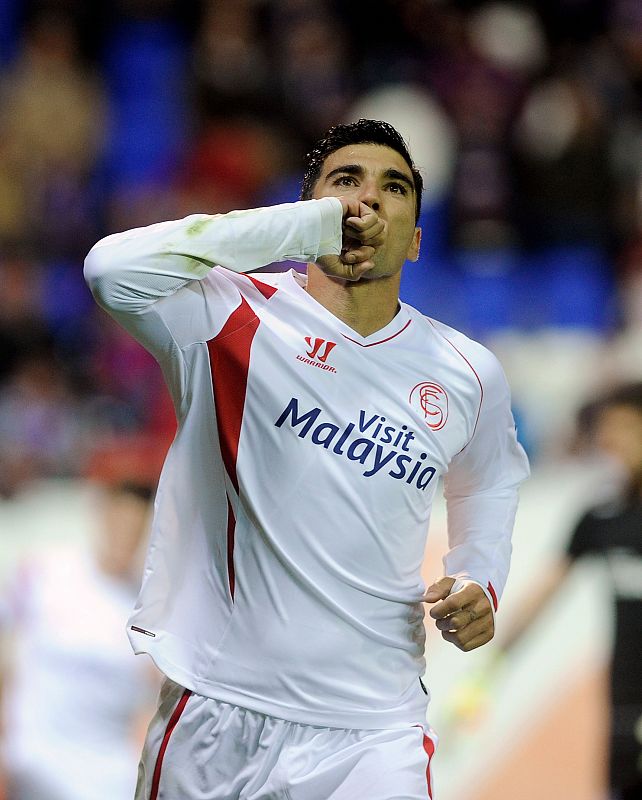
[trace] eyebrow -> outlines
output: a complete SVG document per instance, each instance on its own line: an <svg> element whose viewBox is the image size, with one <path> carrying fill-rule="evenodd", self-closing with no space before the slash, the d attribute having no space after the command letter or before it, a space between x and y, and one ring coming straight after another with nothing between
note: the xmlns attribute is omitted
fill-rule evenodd
<svg viewBox="0 0 642 800"><path fill-rule="evenodd" d="M357 164L346 164L338 167L332 170L325 176L326 181L339 174L346 174L360 176L364 175L364 170L362 166ZM396 180L405 184L413 191L415 191L414 181L410 179L407 175L393 168L388 168L383 173L384 178Z"/></svg>

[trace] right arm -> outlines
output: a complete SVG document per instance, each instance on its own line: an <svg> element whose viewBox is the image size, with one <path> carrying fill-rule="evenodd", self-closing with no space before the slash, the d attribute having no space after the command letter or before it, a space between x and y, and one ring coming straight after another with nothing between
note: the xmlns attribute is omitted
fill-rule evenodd
<svg viewBox="0 0 642 800"><path fill-rule="evenodd" d="M176 327L185 329L175 317L198 319L199 315L206 315L215 325L216 309L206 309L202 291L195 290L176 316L162 299L174 296L180 289L206 278L217 265L238 273L251 271L276 261L286 260L317 263L327 274L347 280L356 280L375 264L372 259L376 248L385 240L385 223L368 207L351 198L327 197L269 207L217 215L196 214L180 220L159 223L107 236L93 247L85 260L84 276L98 303L162 362L176 351ZM186 327L193 332L197 324ZM182 344L193 343L183 337Z"/></svg>
<svg viewBox="0 0 642 800"><path fill-rule="evenodd" d="M184 353L187 346L215 337L242 300L237 284L219 266L240 274L283 259L305 262L327 257L334 258L341 253L343 206L337 198L324 198L247 211L235 211L222 215L193 215L181 220L164 222L108 236L93 246L85 261L85 277L97 302L153 355L161 367L178 415L187 396L188 368Z"/></svg>
<svg viewBox="0 0 642 800"><path fill-rule="evenodd" d="M238 273L251 271L276 261L287 260L316 263L329 275L354 280L373 266L372 255L385 238L385 223L369 208L353 199L327 197L252 210L231 212L221 215L196 214L180 220L159 223L107 236L92 248L85 261L85 278L97 302L155 356L161 366L178 412L187 383L187 371L182 348L215 336L242 301L235 283L226 278L223 270L211 272L217 265ZM215 291L206 293L201 282L209 276Z"/></svg>
<svg viewBox="0 0 642 800"><path fill-rule="evenodd" d="M325 255L335 255L341 252L343 206L334 197L253 210L232 212L222 215L193 215L181 220L160 223L104 237L92 248L85 261L84 275L97 302L160 359L171 349L177 323L170 311L158 305L161 299L172 296L192 282L203 280L217 264L235 272L246 272L279 260L314 261ZM203 305L201 291L194 291L193 305Z"/></svg>

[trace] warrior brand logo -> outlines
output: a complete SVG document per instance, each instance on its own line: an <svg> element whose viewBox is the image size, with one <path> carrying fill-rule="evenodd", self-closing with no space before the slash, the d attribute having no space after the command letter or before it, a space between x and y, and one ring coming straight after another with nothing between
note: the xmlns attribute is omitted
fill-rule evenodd
<svg viewBox="0 0 642 800"><path fill-rule="evenodd" d="M325 363L329 354L336 345L336 342L327 341L316 337L313 344L310 336L306 336L305 340L310 349L306 354L311 358L317 358L320 362ZM320 348L325 344L322 353Z"/></svg>
<svg viewBox="0 0 642 800"><path fill-rule="evenodd" d="M368 478L380 472L398 480L405 479L406 484L413 484L423 492L436 474L436 467L426 466L427 453L412 454L410 443L416 439L415 434L404 425L399 429L392 425L386 425L386 418L360 409L358 421L351 422L344 427L323 420L321 407L315 407L305 412L299 410L299 401L294 396L274 424L279 428L286 425L297 432L297 436L325 449L338 456L344 456L350 461L360 463L364 468L362 475Z"/></svg>
<svg viewBox="0 0 642 800"><path fill-rule="evenodd" d="M297 355L297 360L301 361L321 369L335 373L336 369L332 366L325 363L332 349L336 346L336 343L316 337L313 341L311 336L306 336L305 341L309 349L307 352L307 358L301 354Z"/></svg>
<svg viewBox="0 0 642 800"><path fill-rule="evenodd" d="M412 389L409 397L409 401L412 407L421 411L424 415L425 421L427 425L431 430L436 431L442 429L445 425L448 418L448 396L445 390L440 385L433 382L423 382L418 384Z"/></svg>

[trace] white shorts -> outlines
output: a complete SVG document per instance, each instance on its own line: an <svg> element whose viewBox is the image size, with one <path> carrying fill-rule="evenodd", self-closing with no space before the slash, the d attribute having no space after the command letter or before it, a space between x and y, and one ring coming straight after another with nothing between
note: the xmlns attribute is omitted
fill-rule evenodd
<svg viewBox="0 0 642 800"><path fill-rule="evenodd" d="M429 726L410 725L401 729L368 730L333 728L305 725L275 718L195 694L167 679L161 691L159 708L150 725L139 768L136 800L425 800L432 799L430 762L436 745L436 737Z"/></svg>

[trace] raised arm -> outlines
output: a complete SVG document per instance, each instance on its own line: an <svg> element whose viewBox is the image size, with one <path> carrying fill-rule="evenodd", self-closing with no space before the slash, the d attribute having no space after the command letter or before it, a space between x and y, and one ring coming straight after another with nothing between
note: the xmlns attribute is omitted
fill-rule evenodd
<svg viewBox="0 0 642 800"><path fill-rule="evenodd" d="M278 260L314 261L322 255L339 253L341 249L342 205L333 197L246 211L235 211L222 215L193 215L181 220L164 222L108 236L98 242L90 251L85 261L85 277L97 301L136 335L140 323L136 318L150 312L158 301L174 294L191 282L203 280L217 264L235 272L247 272Z"/></svg>
<svg viewBox="0 0 642 800"><path fill-rule="evenodd" d="M247 211L236 211L221 215L193 215L181 220L164 222L108 236L93 246L85 261L85 277L97 302L155 356L162 368L177 409L184 395L187 377L183 354L185 347L215 335L242 300L234 282L225 277L225 270L213 270L217 265L235 272L246 272L278 260L315 261L323 255L341 253L343 206L336 198L324 198ZM202 281L207 278L214 291L205 292Z"/></svg>

